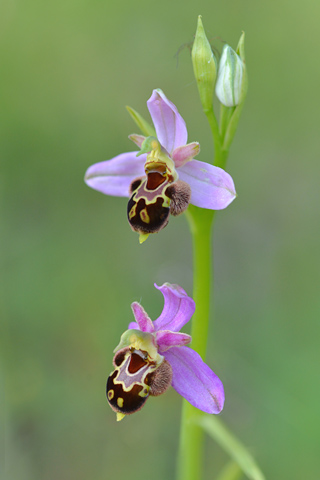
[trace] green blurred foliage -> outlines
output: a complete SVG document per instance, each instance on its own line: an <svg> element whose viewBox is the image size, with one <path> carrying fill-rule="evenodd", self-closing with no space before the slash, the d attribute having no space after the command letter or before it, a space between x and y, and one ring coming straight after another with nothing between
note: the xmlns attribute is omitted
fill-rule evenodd
<svg viewBox="0 0 320 480"><path fill-rule="evenodd" d="M320 4L314 1L209 1L115 2L60 0L53 2L6 0L0 4L0 84L1 124L2 255L1 386L1 446L6 448L0 468L6 480L76 480L137 479L150 474L154 480L173 479L178 443L181 399L172 388L165 396L149 400L141 412L118 423L105 398L105 381L112 368L112 351L131 318L130 303L139 299L154 320L162 310L162 297L153 287L153 282L179 283L192 294L192 247L185 217L171 219L168 227L141 246L126 222L126 199L108 198L83 185L84 170L92 164L133 148L126 136L136 130L124 107L128 104L147 116L146 101L154 88L160 87L177 106L188 124L189 140L201 141L200 160L210 160L213 152L210 131L200 107L188 46L192 41L199 12L213 45L221 51L222 39L235 48L242 30L246 31L246 53L249 76L249 93L227 167L235 181L239 198L226 210L218 213L215 229L215 320L209 343L208 362L225 383L226 405L221 417L248 447L269 479L301 480L318 478L319 405L319 195L318 100L319 66L318 57ZM213 479L229 459L210 439L206 443L206 479Z"/></svg>

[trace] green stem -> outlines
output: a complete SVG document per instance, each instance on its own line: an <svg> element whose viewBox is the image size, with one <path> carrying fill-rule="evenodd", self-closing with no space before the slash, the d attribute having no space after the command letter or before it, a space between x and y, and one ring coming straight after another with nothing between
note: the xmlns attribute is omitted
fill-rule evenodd
<svg viewBox="0 0 320 480"><path fill-rule="evenodd" d="M216 117L214 113L213 106L210 110L204 111L207 117L211 130L214 142L215 154L215 158L218 159L220 158L221 154L222 143L219 131L219 126Z"/></svg>
<svg viewBox="0 0 320 480"><path fill-rule="evenodd" d="M221 152L220 158L219 158L215 161L214 165L219 167L223 169L225 169L225 167L229 152L228 150L222 149Z"/></svg>
<svg viewBox="0 0 320 480"><path fill-rule="evenodd" d="M240 118L244 103L244 99L234 110L229 121L225 134L223 141L222 149L228 152L230 148L232 142L237 129L239 120ZM224 164L222 167L223 168Z"/></svg>
<svg viewBox="0 0 320 480"><path fill-rule="evenodd" d="M220 154L219 156L216 156L214 164L219 167L224 169L225 167L229 151L230 143L226 149L225 144L225 138L229 123L235 110L235 107L227 107L221 103L220 108L220 125L219 129L221 145Z"/></svg>
<svg viewBox="0 0 320 480"><path fill-rule="evenodd" d="M215 210L203 209L190 205L187 212L187 216L192 234L193 242L193 259L194 269L193 296L196 306L196 310L193 317L191 334L192 336L192 347L204 358L206 354L209 320L209 313L212 293L211 286L213 273L212 256L212 228Z"/></svg>
<svg viewBox="0 0 320 480"><path fill-rule="evenodd" d="M193 296L196 306L195 316L193 316L191 333L192 337L192 348L198 352L204 360L206 353L209 322L209 313L212 294L212 227L214 216L214 211L198 208L191 205L188 209L187 214L193 240L194 276ZM200 480L202 477L202 458L203 432L199 426L190 421L191 417L198 413L197 409L184 400L182 414L180 438L180 446L178 470L178 480Z"/></svg>
<svg viewBox="0 0 320 480"><path fill-rule="evenodd" d="M216 117L212 107L212 109L205 111L211 130L213 138L215 151L215 155L213 164L223 169L225 166L228 154L228 150L230 145L228 145L228 148L224 148L223 142L223 138L220 133L218 123Z"/></svg>
<svg viewBox="0 0 320 480"><path fill-rule="evenodd" d="M220 106L220 120L219 131L221 139L221 143L223 144L224 139L227 127L230 119L234 110L234 107L228 107L221 103Z"/></svg>

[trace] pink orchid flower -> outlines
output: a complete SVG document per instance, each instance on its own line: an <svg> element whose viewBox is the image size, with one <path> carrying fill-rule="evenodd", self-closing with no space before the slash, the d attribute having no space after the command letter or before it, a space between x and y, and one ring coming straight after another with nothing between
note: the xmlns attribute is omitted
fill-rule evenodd
<svg viewBox="0 0 320 480"><path fill-rule="evenodd" d="M107 195L129 197L128 210L128 219L132 229L140 233L140 241L144 241L150 233L158 232L167 225L170 214L177 215L185 211L190 203L198 207L216 210L224 209L233 201L236 195L233 181L230 175L221 168L194 159L201 149L198 142L187 143L187 131L186 124L173 103L168 100L162 90L156 88L147 102L148 108L155 128L156 138L133 134L129 137L142 150L123 153L109 160L94 164L86 171L85 180L88 186Z"/></svg>
<svg viewBox="0 0 320 480"><path fill-rule="evenodd" d="M186 345L191 342L191 336L180 332L181 328L190 320L195 310L195 303L180 286L166 283L161 286L154 285L164 295L164 307L160 316L153 322L139 303L135 302L131 305L136 322L129 323L129 329L122 335L120 343L116 348L113 362L115 369L110 375L107 382L107 396L110 406L117 414L117 419L120 420L126 415L134 413L142 408L149 396L157 396L165 392L171 386L182 396L195 407L207 413L216 414L222 410L224 403L224 391L222 382L218 377L202 359L198 353Z"/></svg>

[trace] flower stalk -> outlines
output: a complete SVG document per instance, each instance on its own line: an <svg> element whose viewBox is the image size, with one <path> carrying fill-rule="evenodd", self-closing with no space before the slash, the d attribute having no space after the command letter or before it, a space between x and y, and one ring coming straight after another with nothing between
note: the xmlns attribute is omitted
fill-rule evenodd
<svg viewBox="0 0 320 480"><path fill-rule="evenodd" d="M214 211L201 209L191 206L187 210L187 217L193 240L193 257L194 275L193 296L197 306L197 309L192 322L192 346L204 359L206 354L209 323L209 317L212 294L212 228L214 217ZM192 417L200 413L191 405L184 401L183 404L180 437L180 449L178 462L178 480L200 480L202 477L202 449L204 434L202 429L191 421Z"/></svg>
<svg viewBox="0 0 320 480"><path fill-rule="evenodd" d="M200 209L189 205L187 212L187 217L193 240L193 255L194 275L193 298L196 303L197 307L196 311L193 317L191 336L194 335L192 343L194 349L203 357L205 357L207 344L209 321L210 306L212 295L212 278L213 274L212 267L212 228L215 210Z"/></svg>

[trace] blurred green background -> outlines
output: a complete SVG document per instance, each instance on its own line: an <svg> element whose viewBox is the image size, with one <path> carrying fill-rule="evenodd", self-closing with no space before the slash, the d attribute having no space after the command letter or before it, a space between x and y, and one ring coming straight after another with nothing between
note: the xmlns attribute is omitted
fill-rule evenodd
<svg viewBox="0 0 320 480"><path fill-rule="evenodd" d="M167 228L141 246L126 221L126 200L105 196L86 187L82 179L87 166L133 148L126 136L137 130L123 106L129 105L147 116L146 102L154 88L161 87L187 121L190 141L201 141L200 160L210 161L213 153L210 131L200 106L188 48L181 49L177 62L176 51L193 40L198 14L202 15L206 34L221 52L222 39L235 48L242 30L246 31L246 52L250 86L247 99L227 167L235 182L239 198L226 210L218 213L215 226L215 321L211 333L207 360L225 384L226 402L221 418L249 448L269 480L319 479L319 324L320 310L319 277L319 26L320 4L314 0L298 1L279 0L267 2L248 0L177 2L72 0L40 1L4 0L0 6L0 89L1 121L2 259L1 396L2 476L7 480L73 480L137 479L151 475L154 480L173 479L177 452L181 399L172 388L165 396L149 400L143 410L118 424L105 399L105 381L112 368L112 351L132 317L130 303L140 300L153 320L161 313L163 299L152 283L179 283L192 295L192 260L190 235L184 216L171 220ZM214 479L227 460L226 454L208 438L206 442L206 480Z"/></svg>

